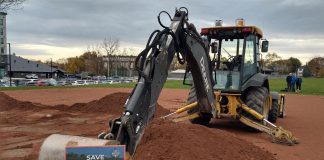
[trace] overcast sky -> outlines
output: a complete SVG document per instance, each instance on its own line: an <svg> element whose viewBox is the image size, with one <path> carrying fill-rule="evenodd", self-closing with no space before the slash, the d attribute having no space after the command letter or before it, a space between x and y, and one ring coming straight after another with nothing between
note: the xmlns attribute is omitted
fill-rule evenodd
<svg viewBox="0 0 324 160"><path fill-rule="evenodd" d="M305 1L293 0L229 0L225 1L215 0L193 0L189 1L179 0L27 0L23 5L23 9L9 11L7 18L7 30L8 42L12 43L12 50L18 55L28 58L46 60L50 58L56 59L80 55L85 51L88 45L97 44L106 37L120 40L122 47L126 48L130 47L139 49L143 48L149 35L154 29L160 29L157 20L157 15L161 10L165 10L173 14L175 7L186 6L189 10L189 20L196 25L199 31L201 27L212 26L215 19L223 19L224 23L228 25L234 25L235 19L240 18L244 18L247 25L255 25L262 28L265 36L270 42L270 46L269 51L277 53L285 59L291 56L299 58L304 63L316 56L324 56L324 0L309 0Z"/></svg>

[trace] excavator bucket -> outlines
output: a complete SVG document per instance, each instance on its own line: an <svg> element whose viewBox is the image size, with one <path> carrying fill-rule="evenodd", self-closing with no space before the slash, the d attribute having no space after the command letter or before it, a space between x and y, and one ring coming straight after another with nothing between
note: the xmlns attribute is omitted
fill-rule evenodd
<svg viewBox="0 0 324 160"><path fill-rule="evenodd" d="M93 138L82 137L78 136L64 135L57 134L53 134L46 138L42 145L40 149L39 156L38 160L64 160L65 158L65 151L66 147L80 147L85 146L90 147L92 146L97 147L113 145L119 145L119 141L109 140L105 140ZM127 156L126 159L128 159Z"/></svg>

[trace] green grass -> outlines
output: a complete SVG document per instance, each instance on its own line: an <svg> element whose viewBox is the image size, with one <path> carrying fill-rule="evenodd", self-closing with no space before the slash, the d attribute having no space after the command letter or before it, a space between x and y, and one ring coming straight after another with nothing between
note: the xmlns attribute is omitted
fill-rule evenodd
<svg viewBox="0 0 324 160"><path fill-rule="evenodd" d="M49 86L39 87L35 86L13 87L0 87L0 91L9 90L25 90L42 89L63 88L133 88L135 85L135 83L121 83L119 84L100 84L96 85L78 86ZM324 95L324 78L303 78L302 89L302 90L301 94L308 95ZM276 91L280 92L280 90L281 90L287 87L286 86L285 78L271 78L270 81L270 90L272 91ZM181 80L170 80L165 83L164 88L183 89L189 89L190 87L191 86L183 85Z"/></svg>
<svg viewBox="0 0 324 160"><path fill-rule="evenodd" d="M36 86L30 86L12 87L0 87L0 91L13 90L26 90L45 89L55 89L59 88L63 89L68 88L132 88L134 87L136 83L132 82L134 83L126 83L108 84L98 84L94 85L76 86L40 86L42 87ZM182 85L182 81L178 80L170 80L165 83L164 88L183 89L188 89L191 87Z"/></svg>
<svg viewBox="0 0 324 160"><path fill-rule="evenodd" d="M308 95L324 95L324 78L303 78L303 80L301 88L302 89L301 94ZM274 91L278 91L278 92L283 89L286 88L286 83L285 78L274 78L270 79L270 90Z"/></svg>

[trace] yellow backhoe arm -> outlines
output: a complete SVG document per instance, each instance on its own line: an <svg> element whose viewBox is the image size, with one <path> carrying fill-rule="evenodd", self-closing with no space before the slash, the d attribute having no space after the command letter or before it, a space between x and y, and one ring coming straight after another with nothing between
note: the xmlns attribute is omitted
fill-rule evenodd
<svg viewBox="0 0 324 160"><path fill-rule="evenodd" d="M246 125L266 133L272 137L274 143L282 143L290 145L298 144L299 142L297 138L293 136L291 132L266 120L263 115L260 114L254 110L250 108L243 103L242 102L241 108L262 122L263 122L263 124L250 119L242 115L241 114L239 120ZM197 106L197 102L194 102L194 103L184 106L178 109L174 112L162 117L161 118L165 119L173 115L179 114L191 109ZM180 116L170 119L174 122L178 122L199 117L199 115L196 111L196 113L184 115L185 116Z"/></svg>
<svg viewBox="0 0 324 160"><path fill-rule="evenodd" d="M273 138L273 142L280 143L285 143L289 145L292 145L300 143L299 142L297 138L293 136L291 132L287 130L268 121L264 116L253 110L244 104L242 104L241 108L259 120L263 122L263 124L256 122L242 115L240 116L239 120L244 124L259 130L268 134Z"/></svg>

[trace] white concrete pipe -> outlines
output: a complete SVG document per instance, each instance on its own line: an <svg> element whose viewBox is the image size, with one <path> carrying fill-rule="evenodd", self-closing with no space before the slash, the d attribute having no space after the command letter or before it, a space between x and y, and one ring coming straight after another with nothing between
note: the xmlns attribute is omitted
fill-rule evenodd
<svg viewBox="0 0 324 160"><path fill-rule="evenodd" d="M57 134L53 134L48 137L45 140L42 145L40 149L39 156L39 160L64 160L65 156L65 147L70 146L98 146L117 145L116 141L104 140L100 139L83 137L77 136L63 135Z"/></svg>

